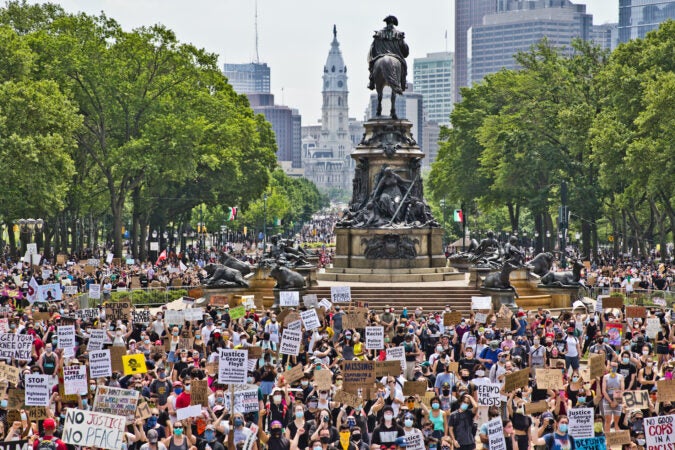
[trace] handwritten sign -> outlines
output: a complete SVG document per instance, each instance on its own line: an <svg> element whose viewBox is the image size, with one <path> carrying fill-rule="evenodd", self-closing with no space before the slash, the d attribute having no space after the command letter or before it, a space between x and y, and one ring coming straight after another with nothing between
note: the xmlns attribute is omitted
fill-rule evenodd
<svg viewBox="0 0 675 450"><path fill-rule="evenodd" d="M659 402L669 402L675 400L675 379L669 380L657 380L657 398Z"/></svg>
<svg viewBox="0 0 675 450"><path fill-rule="evenodd" d="M0 359L10 360L13 358L22 361L31 361L31 351L33 343L33 336L29 335L21 334L4 333L0 335Z"/></svg>
<svg viewBox="0 0 675 450"><path fill-rule="evenodd" d="M132 307L129 302L111 302L106 305L105 309L106 313L106 319L114 322L118 320L128 320L129 318Z"/></svg>
<svg viewBox="0 0 675 450"><path fill-rule="evenodd" d="M331 303L347 303L351 302L351 286L331 286Z"/></svg>
<svg viewBox="0 0 675 450"><path fill-rule="evenodd" d="M462 319L462 312L460 311L454 311L452 312L446 312L443 317L443 322L444 326L449 326L456 325L460 323Z"/></svg>
<svg viewBox="0 0 675 450"><path fill-rule="evenodd" d="M299 291L281 291L279 299L281 307L295 307L299 306Z"/></svg>
<svg viewBox="0 0 675 450"><path fill-rule="evenodd" d="M208 380L204 379L205 380L194 379L191 383L191 389L190 393L191 401L191 405L200 405L208 408L208 397L210 392L208 386Z"/></svg>
<svg viewBox="0 0 675 450"><path fill-rule="evenodd" d="M424 396L428 387L427 381L406 381L403 386L403 396L413 396L415 395Z"/></svg>
<svg viewBox="0 0 675 450"><path fill-rule="evenodd" d="M375 377L380 378L386 376L392 376L397 377L402 373L400 361L396 360L392 361L388 360L386 361L375 361Z"/></svg>
<svg viewBox="0 0 675 450"><path fill-rule="evenodd" d="M110 350L104 350L88 351L89 359L89 363L90 377L94 379L104 377L108 377L112 376L112 370L110 354Z"/></svg>
<svg viewBox="0 0 675 450"><path fill-rule="evenodd" d="M110 450L114 450L122 448L126 423L124 418L117 415L107 414L91 411L81 410L73 408L68 408L66 414L64 427L61 438L65 443L84 448L100 448Z"/></svg>
<svg viewBox="0 0 675 450"><path fill-rule="evenodd" d="M342 361L343 385L353 385L361 387L367 384L371 384L375 382L375 363L372 361L360 361L352 360L350 361Z"/></svg>
<svg viewBox="0 0 675 450"><path fill-rule="evenodd" d="M590 377L593 379L604 376L605 364L605 359L604 355L598 354L591 354L589 359L590 371Z"/></svg>
<svg viewBox="0 0 675 450"><path fill-rule="evenodd" d="M610 296L604 298L602 303L603 309L621 309L623 306L623 298L621 297L614 297Z"/></svg>
<svg viewBox="0 0 675 450"><path fill-rule="evenodd" d="M575 439L575 446L577 450L606 450L606 443L604 435L599 437L585 438L579 438Z"/></svg>
<svg viewBox="0 0 675 450"><path fill-rule="evenodd" d="M606 444L608 447L613 446L617 446L631 443L631 438L629 430L617 430L617 431L610 433L606 435Z"/></svg>
<svg viewBox="0 0 675 450"><path fill-rule="evenodd" d="M143 310L131 310L131 317L132 323L148 324L151 320L151 314L149 310L141 309Z"/></svg>
<svg viewBox="0 0 675 450"><path fill-rule="evenodd" d="M98 385L92 408L93 411L125 417L130 421L134 421L139 396L139 392L134 390L104 386Z"/></svg>
<svg viewBox="0 0 675 450"><path fill-rule="evenodd" d="M536 381L538 389L559 389L563 384L562 374L560 370L556 369L544 369L536 368Z"/></svg>
<svg viewBox="0 0 675 450"><path fill-rule="evenodd" d="M528 414L534 414L544 412L548 410L548 404L545 399L540 401L532 403L526 403L525 406L525 412Z"/></svg>
<svg viewBox="0 0 675 450"><path fill-rule="evenodd" d="M304 376L303 366L300 364L293 366L293 368L283 373L283 375L287 383L292 383L300 379Z"/></svg>
<svg viewBox="0 0 675 450"><path fill-rule="evenodd" d="M483 383L477 383L476 387L478 395L478 404L482 406L500 406L501 401L500 394L501 385L498 383L485 382Z"/></svg>
<svg viewBox="0 0 675 450"><path fill-rule="evenodd" d="M645 432L646 444L645 448L652 450L663 448L671 448L675 442L675 415L666 415L668 416L644 417L643 422Z"/></svg>
<svg viewBox="0 0 675 450"><path fill-rule="evenodd" d="M504 390L506 392L512 392L513 390L527 386L529 382L530 369L527 368L505 375Z"/></svg>
<svg viewBox="0 0 675 450"><path fill-rule="evenodd" d="M0 379L7 380L7 382L15 386L15 387L19 384L20 374L20 369L16 367L2 363L0 363Z"/></svg>
<svg viewBox="0 0 675 450"><path fill-rule="evenodd" d="M623 391L622 395L624 403L628 409L649 409L649 394L647 390L636 390L634 391Z"/></svg>
<svg viewBox="0 0 675 450"><path fill-rule="evenodd" d="M63 367L64 379L64 393L67 395L79 395L86 394L88 386L87 369L85 365L72 365Z"/></svg>
<svg viewBox="0 0 675 450"><path fill-rule="evenodd" d="M312 330L322 327L318 317L315 309L309 309L311 310L303 311L300 313L303 324L306 330Z"/></svg>
<svg viewBox="0 0 675 450"><path fill-rule="evenodd" d="M306 294L308 295L303 295L303 303L307 309L311 308L317 305L318 303L317 295L315 294Z"/></svg>
<svg viewBox="0 0 675 450"><path fill-rule="evenodd" d="M328 370L323 369L321 370L314 370L314 380L317 386L317 390L330 390L332 386L332 372Z"/></svg>
<svg viewBox="0 0 675 450"><path fill-rule="evenodd" d="M492 310L492 298L489 296L471 296L471 310Z"/></svg>
<svg viewBox="0 0 675 450"><path fill-rule="evenodd" d="M625 311L627 319L628 318L646 318L646 308L642 306L626 306Z"/></svg>

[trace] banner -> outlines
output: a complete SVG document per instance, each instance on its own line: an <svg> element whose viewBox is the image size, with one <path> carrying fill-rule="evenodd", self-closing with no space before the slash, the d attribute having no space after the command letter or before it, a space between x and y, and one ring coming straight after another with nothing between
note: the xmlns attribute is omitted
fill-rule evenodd
<svg viewBox="0 0 675 450"><path fill-rule="evenodd" d="M379 350L384 349L384 327L380 326L369 326L365 328L365 348L368 350Z"/></svg>
<svg viewBox="0 0 675 450"><path fill-rule="evenodd" d="M13 358L20 361L31 361L31 353L33 342L33 336L24 334L18 334L4 333L0 335L0 359L10 360Z"/></svg>
<svg viewBox="0 0 675 450"><path fill-rule="evenodd" d="M126 423L124 418L116 415L108 414L97 412L68 408L66 413L65 422L61 438L65 443L82 447L97 448L101 448L109 450L114 450L122 448Z"/></svg>
<svg viewBox="0 0 675 450"><path fill-rule="evenodd" d="M130 422L135 419L136 409L139 397L139 392L131 389L124 389L98 385L92 407L92 411L126 417Z"/></svg>
<svg viewBox="0 0 675 450"><path fill-rule="evenodd" d="M89 359L89 363L90 377L93 379L112 376L112 370L110 354L110 350L104 350L88 351Z"/></svg>
<svg viewBox="0 0 675 450"><path fill-rule="evenodd" d="M672 448L675 442L675 415L666 415L668 416L644 417L643 420L643 424L645 432L646 443L645 450L655 450Z"/></svg>
<svg viewBox="0 0 675 450"><path fill-rule="evenodd" d="M576 439L585 438L590 438L594 437L594 432L593 427L594 417L593 408L572 408L567 411L569 422L568 434Z"/></svg>
<svg viewBox="0 0 675 450"><path fill-rule="evenodd" d="M51 375L30 374L25 376L25 406L50 406L51 386Z"/></svg>
<svg viewBox="0 0 675 450"><path fill-rule="evenodd" d="M500 416L487 422L487 431L489 443L489 450L506 450L506 445L504 436L502 420Z"/></svg>
<svg viewBox="0 0 675 450"><path fill-rule="evenodd" d="M320 328L321 324L315 309L310 309L312 310L303 311L300 313L303 324L306 330L312 330Z"/></svg>
<svg viewBox="0 0 675 450"><path fill-rule="evenodd" d="M351 286L331 286L331 303L350 303L352 299L351 298Z"/></svg>
<svg viewBox="0 0 675 450"><path fill-rule="evenodd" d="M281 291L279 299L281 307L299 307L299 291Z"/></svg>
<svg viewBox="0 0 675 450"><path fill-rule="evenodd" d="M87 370L86 365L71 365L63 367L64 377L64 391L65 395L80 395L87 394L88 385Z"/></svg>
<svg viewBox="0 0 675 450"><path fill-rule="evenodd" d="M139 354L126 355L122 356L123 371L124 375L142 374L147 372L146 360L144 354L141 353Z"/></svg>
<svg viewBox="0 0 675 450"><path fill-rule="evenodd" d="M283 330L281 342L279 348L279 354L289 355L294 356L298 356L300 349L302 334L301 330L292 330L287 328Z"/></svg>
<svg viewBox="0 0 675 450"><path fill-rule="evenodd" d="M218 383L223 384L245 384L247 380L247 364L248 352L245 350L241 350L219 349L219 364Z"/></svg>

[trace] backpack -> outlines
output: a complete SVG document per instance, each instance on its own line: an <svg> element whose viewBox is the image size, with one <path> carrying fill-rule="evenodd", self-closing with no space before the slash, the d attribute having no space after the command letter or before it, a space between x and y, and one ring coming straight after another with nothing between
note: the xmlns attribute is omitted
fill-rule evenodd
<svg viewBox="0 0 675 450"><path fill-rule="evenodd" d="M46 439L40 440L38 445L37 450L57 450L58 447L56 442L57 438L56 437L52 437L50 441Z"/></svg>

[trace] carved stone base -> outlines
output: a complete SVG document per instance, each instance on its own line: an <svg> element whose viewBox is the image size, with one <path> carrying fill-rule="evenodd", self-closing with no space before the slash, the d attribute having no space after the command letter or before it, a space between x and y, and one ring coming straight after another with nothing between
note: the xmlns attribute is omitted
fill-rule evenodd
<svg viewBox="0 0 675 450"><path fill-rule="evenodd" d="M496 289L486 288L480 288L481 293L491 296L494 311L499 311L502 305L506 306L514 313L518 311L518 306L515 301L515 295L513 291L509 290Z"/></svg>
<svg viewBox="0 0 675 450"><path fill-rule="evenodd" d="M384 269L396 269L444 267L446 262L442 247L443 230L436 228L402 228L398 229L378 228L374 229L336 229L336 256L334 262L335 268Z"/></svg>

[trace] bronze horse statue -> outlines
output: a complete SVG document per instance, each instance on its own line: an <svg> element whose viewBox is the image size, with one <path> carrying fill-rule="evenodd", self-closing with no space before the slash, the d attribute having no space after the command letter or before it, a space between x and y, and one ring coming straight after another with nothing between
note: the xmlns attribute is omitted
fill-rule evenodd
<svg viewBox="0 0 675 450"><path fill-rule="evenodd" d="M382 111L382 100L384 87L388 85L391 89L391 104L390 117L395 120L398 119L395 108L395 103L396 95L402 95L403 91L401 84L402 65L400 61L396 56L385 54L374 61L373 66L373 79L377 94L377 110L376 115L381 117Z"/></svg>

